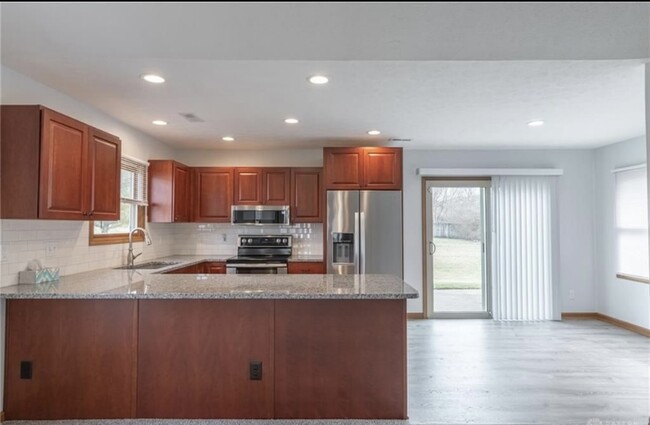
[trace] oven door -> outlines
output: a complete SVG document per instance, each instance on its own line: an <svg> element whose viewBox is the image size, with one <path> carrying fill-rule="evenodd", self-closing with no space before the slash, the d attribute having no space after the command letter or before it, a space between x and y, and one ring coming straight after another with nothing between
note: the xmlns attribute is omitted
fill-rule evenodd
<svg viewBox="0 0 650 425"><path fill-rule="evenodd" d="M226 264L226 273L229 274L287 274L287 268L286 264Z"/></svg>

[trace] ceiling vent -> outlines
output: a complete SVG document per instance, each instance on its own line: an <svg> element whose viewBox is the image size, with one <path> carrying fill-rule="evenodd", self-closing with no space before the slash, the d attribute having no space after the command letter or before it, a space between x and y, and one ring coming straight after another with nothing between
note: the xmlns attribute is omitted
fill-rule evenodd
<svg viewBox="0 0 650 425"><path fill-rule="evenodd" d="M188 121L193 123L204 122L206 121L204 120L193 113L179 113L179 115L180 115L186 119Z"/></svg>
<svg viewBox="0 0 650 425"><path fill-rule="evenodd" d="M392 142L410 142L413 140L409 138L390 138L389 141Z"/></svg>

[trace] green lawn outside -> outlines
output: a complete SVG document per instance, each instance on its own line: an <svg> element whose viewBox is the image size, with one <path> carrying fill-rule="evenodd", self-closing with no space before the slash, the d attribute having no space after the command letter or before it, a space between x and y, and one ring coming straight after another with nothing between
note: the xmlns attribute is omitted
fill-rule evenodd
<svg viewBox="0 0 650 425"><path fill-rule="evenodd" d="M438 290L443 289L480 289L482 280L481 273L482 268L481 263L482 259L481 242L475 241L469 241L457 239L435 238L434 241L437 248L433 257L434 267L434 289Z"/></svg>

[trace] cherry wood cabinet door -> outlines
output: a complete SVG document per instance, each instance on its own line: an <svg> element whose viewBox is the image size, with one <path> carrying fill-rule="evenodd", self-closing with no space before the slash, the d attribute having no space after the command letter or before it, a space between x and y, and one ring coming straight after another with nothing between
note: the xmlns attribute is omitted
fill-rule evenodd
<svg viewBox="0 0 650 425"><path fill-rule="evenodd" d="M273 168L263 168L263 204L270 205L289 205L291 198L291 168L284 168L277 167Z"/></svg>
<svg viewBox="0 0 650 425"><path fill-rule="evenodd" d="M257 205L262 204L263 200L262 194L263 186L263 172L261 168L235 168L234 173L234 204L245 205Z"/></svg>
<svg viewBox="0 0 650 425"><path fill-rule="evenodd" d="M121 163L121 142L119 138L94 128L89 129L89 156L90 205L89 218L96 220L104 220L108 221L119 220L120 216Z"/></svg>
<svg viewBox="0 0 650 425"><path fill-rule="evenodd" d="M82 220L87 219L89 210L88 153L88 128L85 124L66 116L45 108L42 113L40 177L39 192L39 218L46 219L63 219Z"/></svg>
<svg viewBox="0 0 650 425"><path fill-rule="evenodd" d="M113 418L120 419L133 417L135 410L135 386L137 359L136 322L137 300L48 300L7 300L6 366L4 411L7 420L40 420ZM21 379L21 365L23 361L32 363L32 379Z"/></svg>
<svg viewBox="0 0 650 425"><path fill-rule="evenodd" d="M402 148L379 148L373 147L371 148L363 148L364 174L364 181L363 185L365 189L390 190L402 190Z"/></svg>
<svg viewBox="0 0 650 425"><path fill-rule="evenodd" d="M407 419L406 352L406 300L275 300L275 327L274 350L275 378L275 419Z"/></svg>
<svg viewBox="0 0 650 425"><path fill-rule="evenodd" d="M229 223L231 220L231 206L233 198L233 182L234 174L232 168L205 167L194 168L194 221L199 222L222 222Z"/></svg>
<svg viewBox="0 0 650 425"><path fill-rule="evenodd" d="M190 185L191 181L189 168L179 163L174 162L173 167L173 222L190 222L190 206L191 196Z"/></svg>
<svg viewBox="0 0 650 425"><path fill-rule="evenodd" d="M323 223L323 209L324 197L322 177L322 168L293 168L291 173L292 179L291 219L295 223Z"/></svg>
<svg viewBox="0 0 650 425"><path fill-rule="evenodd" d="M324 274L324 262L288 262L288 274Z"/></svg>
<svg viewBox="0 0 650 425"><path fill-rule="evenodd" d="M226 274L226 264L223 262L207 262L205 263L204 264L204 273L211 274Z"/></svg>
<svg viewBox="0 0 650 425"><path fill-rule="evenodd" d="M324 163L325 185L325 189L335 189L350 190L361 189L364 183L363 152L360 148L324 148Z"/></svg>
<svg viewBox="0 0 650 425"><path fill-rule="evenodd" d="M139 309L138 379L137 418L227 419L231 418L268 419L273 418L273 398L274 369L272 352L273 334L273 300L140 300ZM262 375L260 380L250 380L250 362L262 362Z"/></svg>

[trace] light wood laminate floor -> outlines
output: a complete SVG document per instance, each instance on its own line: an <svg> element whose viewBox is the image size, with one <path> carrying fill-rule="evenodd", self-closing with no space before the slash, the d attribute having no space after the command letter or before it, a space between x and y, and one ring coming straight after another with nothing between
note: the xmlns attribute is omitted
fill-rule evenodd
<svg viewBox="0 0 650 425"><path fill-rule="evenodd" d="M409 386L409 421L217 421L137 420L115 421L41 421L7 422L7 424L111 425L115 424L216 425L370 425L447 424L526 424L647 425L650 414L650 339L599 321L575 321L534 323L498 322L487 320L417 320L408 323Z"/></svg>
<svg viewBox="0 0 650 425"><path fill-rule="evenodd" d="M408 346L409 414L411 423L459 424L552 424L627 425L631 423L647 425L650 414L650 339L599 321L577 321L524 323L520 322L498 322L490 320L420 320L409 322Z"/></svg>

